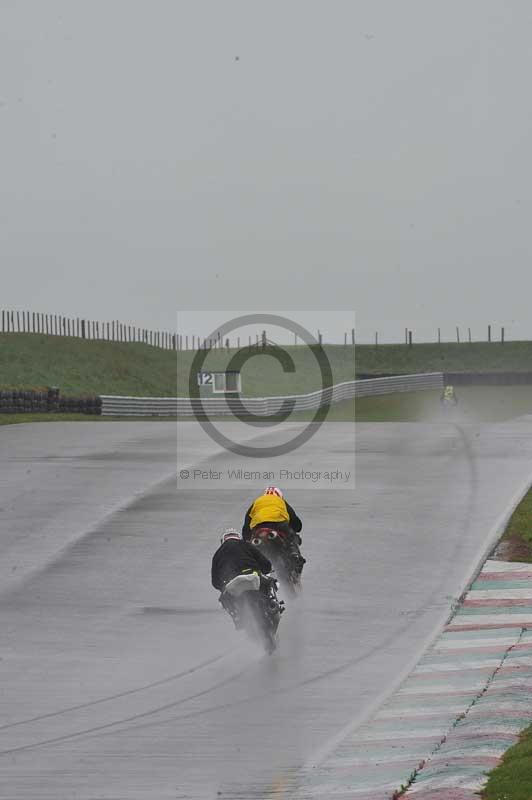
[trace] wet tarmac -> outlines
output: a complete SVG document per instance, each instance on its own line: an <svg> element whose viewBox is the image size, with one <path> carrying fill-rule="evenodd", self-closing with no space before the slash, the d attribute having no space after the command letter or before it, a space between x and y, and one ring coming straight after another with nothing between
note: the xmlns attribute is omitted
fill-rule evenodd
<svg viewBox="0 0 532 800"><path fill-rule="evenodd" d="M528 418L493 426L439 424L359 424L357 431L357 489L300 488L287 497L304 518L304 593L296 602L289 602L281 624L279 651L267 658L233 629L210 586L210 561L221 524L238 524L252 497L243 485L221 490L176 487L176 437L173 423L82 423L11 426L0 430L0 624L0 799L5 800L184 799L188 800L281 798L302 764L321 757L343 732L368 718L411 668L444 621L486 551L511 502L532 476L532 421ZM333 456L340 466L351 461L345 442L347 423L329 423L308 445L316 464ZM180 458L207 468L220 463L220 455L195 424L189 422Z"/></svg>

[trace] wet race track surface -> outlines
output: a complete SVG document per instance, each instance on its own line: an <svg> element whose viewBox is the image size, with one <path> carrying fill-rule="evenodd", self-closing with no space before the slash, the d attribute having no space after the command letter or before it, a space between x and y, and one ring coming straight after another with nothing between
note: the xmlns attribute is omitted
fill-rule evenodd
<svg viewBox="0 0 532 800"><path fill-rule="evenodd" d="M176 437L173 423L82 423L9 426L0 430L1 628L0 798L52 800L107 798L246 799L287 796L282 787L303 764L320 758L345 730L365 721L407 673L446 618L492 540L497 525L532 473L532 418L488 427L446 424L358 424L356 491L303 488L287 496L304 519L304 595L289 604L280 626L280 649L271 657L265 656L233 629L210 585L210 562L221 526L240 523L245 510L262 485L218 491L176 486ZM195 423L188 423L182 456L192 465L213 466L219 461L216 445L205 438ZM328 423L308 446L316 463L333 450L341 462L345 423Z"/></svg>

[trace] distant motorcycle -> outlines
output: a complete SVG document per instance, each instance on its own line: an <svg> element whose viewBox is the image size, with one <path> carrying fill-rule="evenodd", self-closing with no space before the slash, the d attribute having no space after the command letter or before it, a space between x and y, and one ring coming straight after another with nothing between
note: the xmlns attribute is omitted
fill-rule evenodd
<svg viewBox="0 0 532 800"><path fill-rule="evenodd" d="M443 408L452 408L458 405L458 399L454 390L454 386L450 385L446 385L444 389L440 398L440 403Z"/></svg>
<svg viewBox="0 0 532 800"><path fill-rule="evenodd" d="M266 556L271 562L280 581L284 588L292 595L296 595L301 589L301 577L300 573L297 569L287 543L287 535L284 531L275 529L268 527L258 527L253 533L253 537L251 543L262 550Z"/></svg>
<svg viewBox="0 0 532 800"><path fill-rule="evenodd" d="M277 597L277 583L275 579L262 577L256 572L239 574L226 585L220 597L221 604L232 617L235 622L236 629L244 629L252 639L262 645L267 653L271 654L275 651L278 641L277 631L281 616L284 611L284 602Z"/></svg>

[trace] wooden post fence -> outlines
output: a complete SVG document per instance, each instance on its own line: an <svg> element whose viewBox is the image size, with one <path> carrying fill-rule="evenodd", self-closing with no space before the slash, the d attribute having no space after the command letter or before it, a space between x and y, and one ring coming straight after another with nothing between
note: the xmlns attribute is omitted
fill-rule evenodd
<svg viewBox="0 0 532 800"><path fill-rule="evenodd" d="M79 317L73 318L55 314L16 309L1 309L0 333L24 333L85 339L91 341L111 341L123 343L143 343L160 349L177 351L183 350L195 352L204 349L230 349L235 346L240 350L241 340L238 336L233 343L229 337L223 338L221 332L217 331L212 339L208 341L195 334L191 335L171 332L167 330L150 330L112 320L107 322ZM249 336L249 347L259 348L267 345L266 331L261 334L256 334L255 343ZM317 330L317 345L323 347L323 333ZM351 328L351 345L355 345L355 329ZM344 331L344 347L347 346L349 333ZM296 334L294 340L297 346L298 338ZM376 333L376 345L378 345L378 333Z"/></svg>

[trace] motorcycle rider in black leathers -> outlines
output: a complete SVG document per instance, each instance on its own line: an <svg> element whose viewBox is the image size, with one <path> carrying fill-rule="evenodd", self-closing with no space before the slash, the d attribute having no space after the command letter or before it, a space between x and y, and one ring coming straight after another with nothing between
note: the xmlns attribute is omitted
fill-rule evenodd
<svg viewBox="0 0 532 800"><path fill-rule="evenodd" d="M240 627L237 605L230 593L224 591L227 585L235 578L240 575L257 573L260 578L260 591L268 591L271 583L275 579L267 576L272 570L272 564L255 546L248 542L244 541L238 531L233 528L229 528L221 535L221 544L213 556L211 570L211 580L213 587L221 591L220 602L232 617L236 628Z"/></svg>

